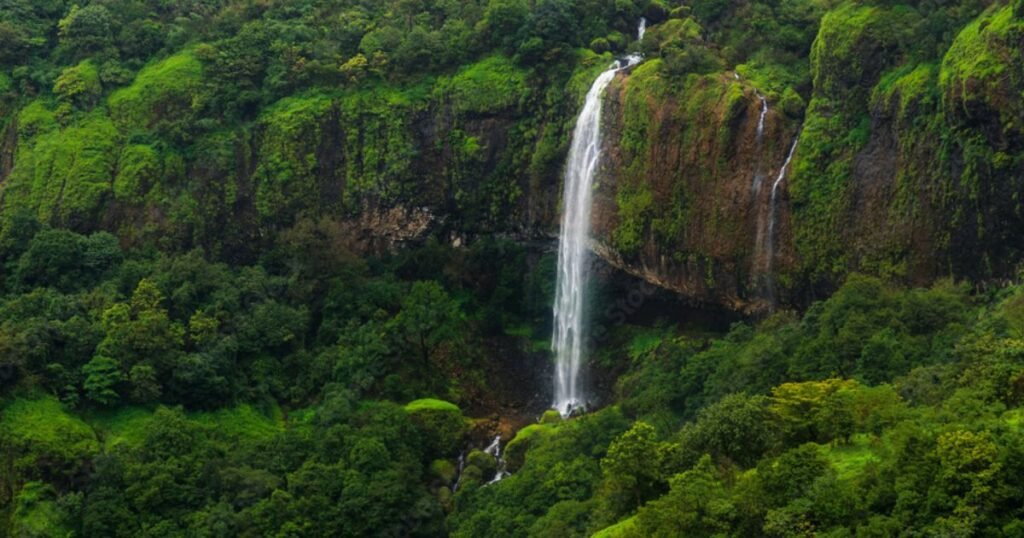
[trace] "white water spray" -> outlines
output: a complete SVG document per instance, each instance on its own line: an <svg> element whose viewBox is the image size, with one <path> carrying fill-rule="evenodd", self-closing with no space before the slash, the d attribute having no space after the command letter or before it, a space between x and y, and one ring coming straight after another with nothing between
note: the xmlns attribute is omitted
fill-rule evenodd
<svg viewBox="0 0 1024 538"><path fill-rule="evenodd" d="M646 31L647 23L646 18L641 17L638 27L638 41L642 42L644 38Z"/></svg>
<svg viewBox="0 0 1024 538"><path fill-rule="evenodd" d="M588 278L588 256L587 243L589 236L593 183L601 158L601 100L604 92L618 71L634 66L642 60L641 55L631 55L614 63L598 77L589 90L574 129L564 177L563 211L559 244L556 295L554 305L554 328L552 348L556 356L555 391L553 406L564 417L585 408L585 399L578 381L583 352L584 296ZM637 34L642 38L646 28L646 21L641 19Z"/></svg>

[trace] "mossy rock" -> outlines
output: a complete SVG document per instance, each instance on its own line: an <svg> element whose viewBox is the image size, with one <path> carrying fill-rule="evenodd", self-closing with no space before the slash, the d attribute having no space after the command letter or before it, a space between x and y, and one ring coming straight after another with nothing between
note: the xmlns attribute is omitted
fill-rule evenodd
<svg viewBox="0 0 1024 538"><path fill-rule="evenodd" d="M147 66L140 71L131 85L115 92L110 96L108 103L112 116L119 125L131 129L147 129L164 120L175 121L181 117L190 114L194 103L198 96L203 74L202 64L191 51L184 51Z"/></svg>
<svg viewBox="0 0 1024 538"><path fill-rule="evenodd" d="M846 2L824 15L810 55L815 92L844 100L849 108L858 107L864 104L867 96L866 89L873 87L881 75L891 63L900 57L894 53L901 41L909 38L918 15L907 9L898 7L889 9L852 2Z"/></svg>
<svg viewBox="0 0 1024 538"><path fill-rule="evenodd" d="M1021 98L1024 86L1024 22L1019 16L1014 16L1012 6L1005 6L980 16L960 32L943 58L939 78L947 119L954 125L970 126L980 123L988 126L983 132L1024 134L1024 103Z"/></svg>
<svg viewBox="0 0 1024 538"><path fill-rule="evenodd" d="M473 465L467 465L463 470L463 471L459 478L459 486L460 490L473 485L479 485L484 483L484 473L480 468Z"/></svg>
<svg viewBox="0 0 1024 538"><path fill-rule="evenodd" d="M114 196L120 201L131 203L141 203L146 192L162 178L162 164L159 153L152 146L139 144L126 146L121 152L113 185Z"/></svg>
<svg viewBox="0 0 1024 538"><path fill-rule="evenodd" d="M438 459L431 462L430 469L432 475L447 484L453 483L457 476L458 469L452 461L444 459Z"/></svg>
<svg viewBox="0 0 1024 538"><path fill-rule="evenodd" d="M661 22L670 17L670 11L666 4L660 0L651 0L645 9L643 15L647 20L648 24L656 24Z"/></svg>
<svg viewBox="0 0 1024 538"><path fill-rule="evenodd" d="M519 431L513 439L509 442L505 448L504 457L507 467L510 472L516 472L525 462L526 453L534 442L553 431L554 426L549 424L534 424L526 427Z"/></svg>
<svg viewBox="0 0 1024 538"><path fill-rule="evenodd" d="M410 416L413 422L423 434L428 454L436 456L452 456L456 454L462 444L467 431L467 423L458 406L446 401L434 399L424 399L411 402L405 406L405 410Z"/></svg>
<svg viewBox="0 0 1024 538"><path fill-rule="evenodd" d="M807 105L803 98L800 96L792 86L787 86L783 92L780 98L779 106L788 117L796 119L802 118Z"/></svg>
<svg viewBox="0 0 1024 538"><path fill-rule="evenodd" d="M556 410L552 409L544 412L540 419L539 424L556 424L562 421L561 414Z"/></svg>
<svg viewBox="0 0 1024 538"><path fill-rule="evenodd" d="M454 508L453 492L448 487L442 487L437 490L435 494L438 502L446 513L450 513Z"/></svg>
<svg viewBox="0 0 1024 538"><path fill-rule="evenodd" d="M120 149L120 136L113 124L101 111L97 110L82 117L64 129L57 128L53 115L40 102L34 102L24 109L19 116L20 137L24 142L19 145L14 168L6 183L3 202L5 208L30 208L36 211L39 220L63 223L81 221L88 222L98 217L105 197L111 190L111 178L114 174Z"/></svg>
<svg viewBox="0 0 1024 538"><path fill-rule="evenodd" d="M494 473L497 469L497 463L494 457L478 449L473 449L468 455L466 460L468 464L478 468L486 475L488 476Z"/></svg>

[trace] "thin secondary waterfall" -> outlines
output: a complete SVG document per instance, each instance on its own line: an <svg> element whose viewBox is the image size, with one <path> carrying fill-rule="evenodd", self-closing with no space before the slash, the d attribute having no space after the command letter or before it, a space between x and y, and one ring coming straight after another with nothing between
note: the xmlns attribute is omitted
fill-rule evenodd
<svg viewBox="0 0 1024 538"><path fill-rule="evenodd" d="M758 96L761 102L761 109L758 122L756 134L756 139L759 144L763 137L764 128L765 124L765 118L768 111L768 103L765 97L758 93Z"/></svg>
<svg viewBox="0 0 1024 538"><path fill-rule="evenodd" d="M638 55L631 55L624 59L617 61L597 78L588 92L574 129L564 177L563 210L559 244L556 295L554 305L554 329L552 345L556 360L554 400L553 407L565 417L585 408L585 399L578 378L584 350L584 320L585 294L588 278L588 257L587 242L589 237L593 182L601 157L601 100L603 93L618 71L634 66L643 59ZM642 39L646 29L646 21L641 19L637 35Z"/></svg>
<svg viewBox="0 0 1024 538"><path fill-rule="evenodd" d="M757 160L752 189L753 197L756 201L760 192L764 177L762 172L761 157L763 142L763 138L765 123L765 119L769 109L767 99L759 93L756 93L761 103L761 108L757 126L755 142L757 156Z"/></svg>
<svg viewBox="0 0 1024 538"><path fill-rule="evenodd" d="M785 178L787 170L792 160L799 141L798 135L794 140L784 163L772 187L770 200L768 220L768 227L765 242L765 255L766 273L770 280L775 254L775 232L777 217L777 199L779 187ZM770 284L769 292L774 300L774 289Z"/></svg>

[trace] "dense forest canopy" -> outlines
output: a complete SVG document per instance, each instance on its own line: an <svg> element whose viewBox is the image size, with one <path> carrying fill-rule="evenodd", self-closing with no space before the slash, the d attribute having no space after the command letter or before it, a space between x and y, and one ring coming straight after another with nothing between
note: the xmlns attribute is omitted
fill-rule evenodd
<svg viewBox="0 0 1024 538"><path fill-rule="evenodd" d="M1024 284L1020 284L1024 183L1024 0L194 0L0 0L0 537L305 536L778 536L1024 536ZM588 312L600 327L587 360L599 405L569 420L550 411L551 339L560 186L574 121L590 85L617 57L643 55L640 65L618 73L605 95L607 172L595 188L595 249L605 262L591 286ZM754 238L776 189L750 194L759 176L781 189L779 245L766 264Z"/></svg>

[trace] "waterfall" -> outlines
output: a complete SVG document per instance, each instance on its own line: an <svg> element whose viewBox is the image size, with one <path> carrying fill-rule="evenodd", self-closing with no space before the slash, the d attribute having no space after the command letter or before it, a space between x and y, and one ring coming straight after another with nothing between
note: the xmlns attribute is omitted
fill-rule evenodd
<svg viewBox="0 0 1024 538"><path fill-rule="evenodd" d="M778 176L772 186L770 200L765 253L766 259L766 271L770 279L775 254L774 250L775 246L775 230L777 218L777 198L779 186L785 178L787 170L792 160L799 141L799 135L794 140Z"/></svg>
<svg viewBox="0 0 1024 538"><path fill-rule="evenodd" d="M641 42L643 41L646 31L647 23L646 18L641 17L638 27L638 41Z"/></svg>
<svg viewBox="0 0 1024 538"><path fill-rule="evenodd" d="M759 144L763 137L764 128L765 124L765 118L768 111L768 104L766 98L758 92L758 96L761 102L761 109L758 122L756 134L756 140Z"/></svg>
<svg viewBox="0 0 1024 538"><path fill-rule="evenodd" d="M588 279L588 258L587 243L589 235L593 182L601 157L601 99L604 91L618 71L634 66L642 60L641 55L631 55L615 62L597 78L588 92L574 129L564 177L563 208L558 255L556 295L554 305L554 327L552 346L556 360L554 400L553 407L565 417L585 408L585 399L578 381L583 351L584 309L584 295ZM641 19L637 35L642 37L646 28L646 21Z"/></svg>
<svg viewBox="0 0 1024 538"><path fill-rule="evenodd" d="M451 488L451 490L453 493L457 491L462 479L463 473L465 466L465 458L466 456L465 451L461 451L457 463L456 479L454 483Z"/></svg>
<svg viewBox="0 0 1024 538"><path fill-rule="evenodd" d="M764 178L761 169L761 150L763 146L763 138L765 123L765 119L769 109L767 100L762 94L756 93L761 103L761 108L756 131L755 146L758 158L755 170L754 178L752 186L753 199L756 200L761 190L762 183Z"/></svg>

